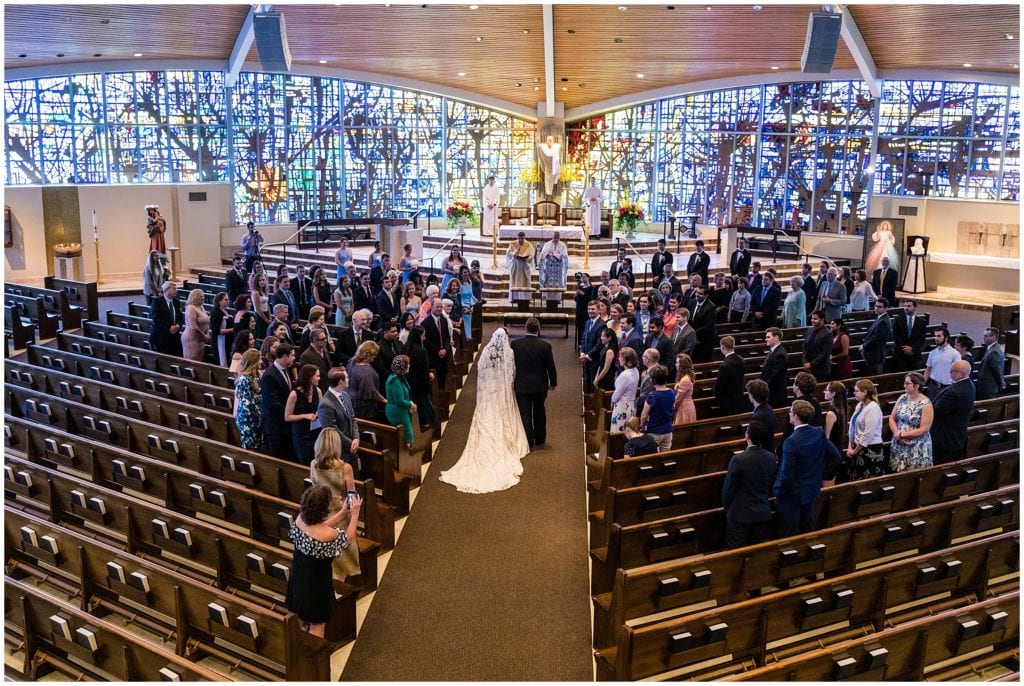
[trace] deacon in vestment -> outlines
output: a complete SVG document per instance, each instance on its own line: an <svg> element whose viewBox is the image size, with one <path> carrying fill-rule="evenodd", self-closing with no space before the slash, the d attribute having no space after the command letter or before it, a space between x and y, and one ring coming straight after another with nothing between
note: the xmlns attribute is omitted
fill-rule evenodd
<svg viewBox="0 0 1024 686"><path fill-rule="evenodd" d="M520 231L517 236L517 240L510 243L507 253L507 258L510 278L509 282L510 300L515 301L530 300L533 292L531 278L535 251L533 245L525 239L525 233Z"/></svg>
<svg viewBox="0 0 1024 686"><path fill-rule="evenodd" d="M590 185L587 188L583 196L583 201L586 208L586 225L588 230L591 231L595 229L600 230L601 216L601 190L597 185L596 178L592 177Z"/></svg>
<svg viewBox="0 0 1024 686"><path fill-rule="evenodd" d="M545 244L540 254L540 271L539 278L541 288L558 288L564 290L566 286L568 263L568 254L566 244L560 240L560 233L555 231L552 239Z"/></svg>
<svg viewBox="0 0 1024 686"><path fill-rule="evenodd" d="M497 230L499 219L499 206L501 193L501 189L496 184L496 179L494 175L488 176L488 181L483 190L483 206L481 230L481 235L489 237L493 235Z"/></svg>

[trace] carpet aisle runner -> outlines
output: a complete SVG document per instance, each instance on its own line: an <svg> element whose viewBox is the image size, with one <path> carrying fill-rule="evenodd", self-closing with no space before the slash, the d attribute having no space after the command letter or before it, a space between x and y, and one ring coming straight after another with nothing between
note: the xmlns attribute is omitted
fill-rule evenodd
<svg viewBox="0 0 1024 686"><path fill-rule="evenodd" d="M441 471L451 468L461 454L471 422L477 390L476 370L470 373L362 627L342 675L343 681L464 680L592 680L591 634L585 481L578 360L570 340L554 338L552 342L561 387L547 397L548 447L531 453L523 459L524 473L518 486L492 494L464 494L437 480ZM485 341L494 327L486 326Z"/></svg>

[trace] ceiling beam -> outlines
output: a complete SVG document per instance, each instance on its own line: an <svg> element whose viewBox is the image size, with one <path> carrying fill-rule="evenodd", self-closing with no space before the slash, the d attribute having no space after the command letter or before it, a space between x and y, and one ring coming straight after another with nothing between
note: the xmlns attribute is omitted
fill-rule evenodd
<svg viewBox="0 0 1024 686"><path fill-rule="evenodd" d="M877 66L865 41L848 7L838 4L833 6L835 10L842 13L841 35L859 70L862 78L868 87L873 97L877 98L881 96L881 82Z"/></svg>
<svg viewBox="0 0 1024 686"><path fill-rule="evenodd" d="M554 52L553 13L552 4L546 3L542 6L543 16L544 39L545 85L545 91L546 117L555 117L555 87L554 64Z"/></svg>
<svg viewBox="0 0 1024 686"><path fill-rule="evenodd" d="M259 11L265 11L271 7L270 5L252 5L249 10L236 38L225 70L225 82L228 87L232 87L236 84L243 65L254 41L253 17Z"/></svg>

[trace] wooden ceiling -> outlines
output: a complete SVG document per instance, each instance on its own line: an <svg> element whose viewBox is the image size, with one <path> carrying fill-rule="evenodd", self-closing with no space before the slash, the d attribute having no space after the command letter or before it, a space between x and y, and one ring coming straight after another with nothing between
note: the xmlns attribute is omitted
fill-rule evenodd
<svg viewBox="0 0 1024 686"><path fill-rule="evenodd" d="M656 89L728 78L763 77L777 67L780 74L799 71L808 13L819 6L766 4L757 12L752 5L598 5L566 4L553 6L555 96L568 110ZM540 4L482 5L474 11L469 5L349 4L277 5L285 18L294 72L340 70L382 75L382 80L411 79L446 92L459 89L533 110L545 92L543 12ZM59 65L108 62L148 64L173 61L226 63L250 5L189 5L9 4L5 6L5 68L40 67L60 72ZM921 69L1019 74L1019 5L877 5L849 6L879 70ZM841 40L834 69L855 69L857 64ZM253 46L247 59L259 62Z"/></svg>

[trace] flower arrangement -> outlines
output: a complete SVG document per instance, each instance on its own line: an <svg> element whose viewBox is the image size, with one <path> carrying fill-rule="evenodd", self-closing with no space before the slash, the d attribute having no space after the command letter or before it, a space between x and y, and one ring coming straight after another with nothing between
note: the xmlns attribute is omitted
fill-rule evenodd
<svg viewBox="0 0 1024 686"><path fill-rule="evenodd" d="M467 223L475 223L477 220L477 214L471 205L465 201L454 201L446 208L446 220L449 228L455 228L458 223L463 220Z"/></svg>
<svg viewBox="0 0 1024 686"><path fill-rule="evenodd" d="M531 167L525 168L521 171L520 178L524 183L540 183L542 179L540 168L535 162Z"/></svg>
<svg viewBox="0 0 1024 686"><path fill-rule="evenodd" d="M565 183L578 182L584 180L584 174L583 169L570 162L560 168L559 179L559 183Z"/></svg>
<svg viewBox="0 0 1024 686"><path fill-rule="evenodd" d="M615 227L620 230L625 229L630 233L635 233L638 223L645 222L645 214L638 204L627 200L618 206L615 217Z"/></svg>

